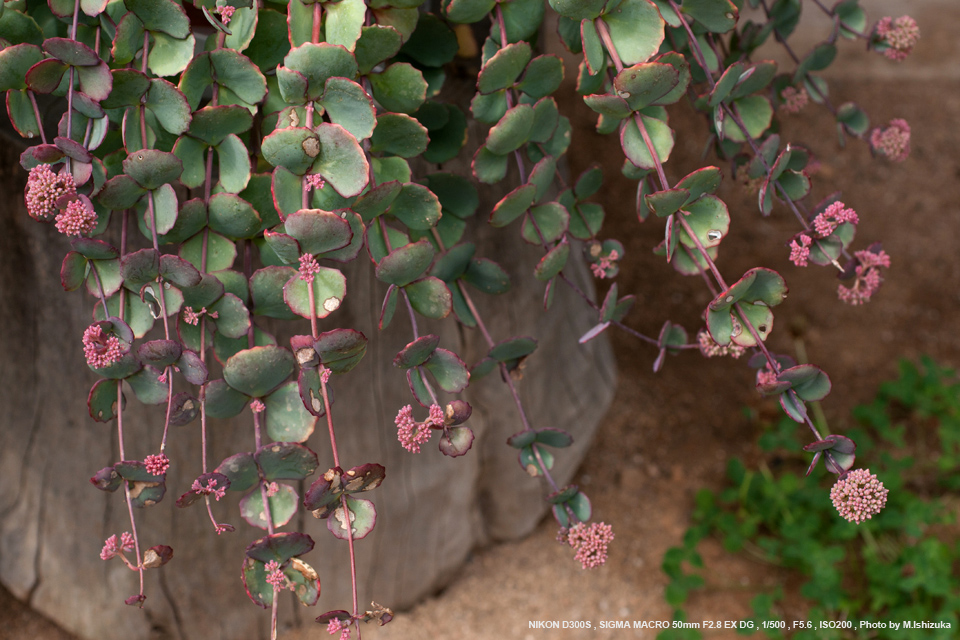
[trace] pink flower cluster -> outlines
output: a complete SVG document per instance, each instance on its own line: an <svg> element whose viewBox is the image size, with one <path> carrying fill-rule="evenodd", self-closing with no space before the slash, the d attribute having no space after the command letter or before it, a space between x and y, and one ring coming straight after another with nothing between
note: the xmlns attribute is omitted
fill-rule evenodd
<svg viewBox="0 0 960 640"><path fill-rule="evenodd" d="M300 264L299 271L300 279L308 283L309 284L313 282L315 274L319 273L320 267L313 255L309 254L306 254L301 256L299 260Z"/></svg>
<svg viewBox="0 0 960 640"><path fill-rule="evenodd" d="M812 240L807 234L801 233L791 241L790 246L791 252L789 260L797 266L807 266L810 252L810 247Z"/></svg>
<svg viewBox="0 0 960 640"><path fill-rule="evenodd" d="M781 109L788 113L795 114L804 108L808 104L809 98L808 94L805 88L801 87L798 89L790 85L781 92L781 97L783 101Z"/></svg>
<svg viewBox="0 0 960 640"><path fill-rule="evenodd" d="M220 14L220 18L221 22L225 25L229 24L236 10L235 6L227 5L216 7L215 11Z"/></svg>
<svg viewBox="0 0 960 640"><path fill-rule="evenodd" d="M404 406L398 413L395 421L398 431L398 440L406 450L412 453L420 453L420 446L429 441L432 435L432 428L444 428L444 415L443 410L438 404L432 404L429 410L429 418L420 424L414 420L411 405Z"/></svg>
<svg viewBox="0 0 960 640"><path fill-rule="evenodd" d="M816 232L820 238L825 238L831 235L839 225L845 223L858 224L859 221L856 212L850 208L846 208L842 202L838 201L828 206L826 210L820 213L814 220L813 224Z"/></svg>
<svg viewBox="0 0 960 640"><path fill-rule="evenodd" d="M331 370L325 366L321 365L319 369L321 380L323 384L328 384L331 374Z"/></svg>
<svg viewBox="0 0 960 640"><path fill-rule="evenodd" d="M613 541L615 536L612 531L612 526L602 522L592 523L588 526L581 521L565 532L562 528L557 539L576 549L575 559L580 562L584 569L599 567L605 563L607 559L608 545Z"/></svg>
<svg viewBox="0 0 960 640"><path fill-rule="evenodd" d="M778 375L771 367L768 361L765 366L757 372L757 386L776 384L778 381Z"/></svg>
<svg viewBox="0 0 960 640"><path fill-rule="evenodd" d="M890 267L890 257L882 249L876 252L865 250L856 252L855 256L859 264L855 270L855 279L853 285L849 287L838 285L838 297L841 301L855 306L867 303L883 281L879 269Z"/></svg>
<svg viewBox="0 0 960 640"><path fill-rule="evenodd" d="M857 469L838 480L832 488L830 494L831 500L841 516L851 522L858 524L878 513L882 510L886 503L888 491L875 475L864 469Z"/></svg>
<svg viewBox="0 0 960 640"><path fill-rule="evenodd" d="M602 279L607 276L607 271L613 266L620 257L617 250L613 250L606 256L600 257L598 262L594 263L591 263L590 267L595 277Z"/></svg>
<svg viewBox="0 0 960 640"><path fill-rule="evenodd" d="M900 118L891 120L886 128L876 128L871 132L870 143L873 151L894 161L899 162L906 160L910 152L910 142L911 132L910 127L906 120Z"/></svg>
<svg viewBox="0 0 960 640"><path fill-rule="evenodd" d="M201 485L198 479L193 482L190 489L202 495L213 495L217 501L224 497L226 489L218 486L217 478L209 478L205 485Z"/></svg>
<svg viewBox="0 0 960 640"><path fill-rule="evenodd" d="M322 175L318 174L308 174L304 176L305 183L309 187L318 190L323 189L326 183Z"/></svg>
<svg viewBox="0 0 960 640"><path fill-rule="evenodd" d="M707 329L702 329L697 333L697 338L700 350L703 356L708 358L729 355L738 358L746 352L746 348L732 343L726 346L722 346L717 343Z"/></svg>
<svg viewBox="0 0 960 640"><path fill-rule="evenodd" d="M214 319L218 318L218 312L214 311L208 311L204 306L200 311L196 311L191 307L185 307L183 313L183 320L190 325L196 326L199 322L200 317L205 314Z"/></svg>
<svg viewBox="0 0 960 640"><path fill-rule="evenodd" d="M84 355L89 366L95 369L101 369L109 366L120 360L124 353L119 338L113 335L108 336L103 334L102 328L98 323L90 326L85 330L82 340L84 347Z"/></svg>
<svg viewBox="0 0 960 640"><path fill-rule="evenodd" d="M100 554L101 560L107 560L116 556L121 555L125 551L132 551L135 547L135 542L132 535L128 531L121 534L119 541L115 534L106 540Z"/></svg>
<svg viewBox="0 0 960 640"><path fill-rule="evenodd" d="M60 233L69 236L85 236L90 234L97 228L98 216L87 198L82 197L71 201L65 207L55 218L55 226Z"/></svg>
<svg viewBox="0 0 960 640"><path fill-rule="evenodd" d="M266 582L272 585L275 591L283 590L289 587L292 591L293 586L292 584L288 585L288 581L280 567L279 562L272 560L266 563L265 568L267 573Z"/></svg>
<svg viewBox="0 0 960 640"><path fill-rule="evenodd" d="M152 475L157 476L164 475L170 466L169 458L162 453L159 454L149 455L144 459L144 463L148 472Z"/></svg>
<svg viewBox="0 0 960 640"><path fill-rule="evenodd" d="M340 640L349 640L350 636L350 627L348 622L335 618L333 618L328 622L327 629L328 634L333 635L339 632L340 634Z"/></svg>
<svg viewBox="0 0 960 640"><path fill-rule="evenodd" d="M256 414L265 411L266 408L264 403L259 399L254 399L250 404L251 411Z"/></svg>
<svg viewBox="0 0 960 640"><path fill-rule="evenodd" d="M884 17L877 24L875 28L876 35L889 47L882 52L888 58L895 61L902 61L910 54L920 36L919 28L916 22L912 17L904 15L895 20L891 17Z"/></svg>
<svg viewBox="0 0 960 640"><path fill-rule="evenodd" d="M279 492L279 484L275 482L271 482L266 485L265 493L268 498L272 497Z"/></svg>
<svg viewBox="0 0 960 640"><path fill-rule="evenodd" d="M36 220L46 222L52 221L57 211L56 203L61 197L76 194L76 185L72 174L64 170L57 174L52 171L49 165L41 164L31 169L28 176L25 199L28 214Z"/></svg>

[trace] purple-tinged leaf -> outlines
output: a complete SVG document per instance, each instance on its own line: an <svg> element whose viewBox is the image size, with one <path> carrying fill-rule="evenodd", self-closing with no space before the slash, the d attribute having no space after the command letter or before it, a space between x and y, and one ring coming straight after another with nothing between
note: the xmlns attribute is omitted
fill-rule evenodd
<svg viewBox="0 0 960 640"><path fill-rule="evenodd" d="M272 560L282 564L294 557L301 556L311 551L314 547L314 542L308 534L294 532L286 532L273 534L259 539L250 544L245 551L247 557L266 563Z"/></svg>
<svg viewBox="0 0 960 640"><path fill-rule="evenodd" d="M303 253L314 254L321 254L339 249L348 245L354 236L348 221L333 212L316 209L301 209L288 216L284 224L286 233L297 240Z"/></svg>
<svg viewBox="0 0 960 640"><path fill-rule="evenodd" d="M337 329L321 333L313 346L320 357L320 362L334 373L345 373L354 367L366 352L367 339L363 333L352 329Z"/></svg>
<svg viewBox="0 0 960 640"><path fill-rule="evenodd" d="M156 476L149 473L143 463L139 461L124 461L117 463L114 467L120 476L128 482L131 500L134 506L141 508L152 506L162 500L166 490L164 476Z"/></svg>
<svg viewBox="0 0 960 640"><path fill-rule="evenodd" d="M62 263L60 272L61 284L65 291L74 291L84 284L83 283L87 276L87 260L83 255L76 251L70 251L66 255Z"/></svg>
<svg viewBox="0 0 960 640"><path fill-rule="evenodd" d="M345 622L352 620L353 616L348 612L344 610L335 610L324 613L316 618L316 622L325 625L332 620L336 619Z"/></svg>
<svg viewBox="0 0 960 640"><path fill-rule="evenodd" d="M40 144L30 147L20 154L20 164L22 168L28 171L39 164L49 164L56 163L64 157L62 151L52 144Z"/></svg>
<svg viewBox="0 0 960 640"><path fill-rule="evenodd" d="M325 416L325 409L321 389L321 381L319 371L316 367L305 367L300 370L297 383L299 395L302 403L306 410L315 416L320 417Z"/></svg>
<svg viewBox="0 0 960 640"><path fill-rule="evenodd" d="M88 395L87 403L90 416L97 422L108 422L117 416L118 381L113 379L101 379L96 382L91 389Z"/></svg>
<svg viewBox="0 0 960 640"><path fill-rule="evenodd" d="M81 42L67 38L54 37L46 39L43 44L43 49L53 57L70 66L94 66L101 62L100 58L95 51Z"/></svg>
<svg viewBox="0 0 960 640"><path fill-rule="evenodd" d="M319 357L314 347L314 340L312 336L308 335L295 335L290 338L290 342L291 350L294 354L300 367L309 368L316 368L319 364Z"/></svg>
<svg viewBox="0 0 960 640"><path fill-rule="evenodd" d="M293 586L293 590L299 600L306 606L314 606L319 599L320 591L320 586L318 574L310 565L297 558L293 558L287 567L283 569L284 573Z"/></svg>
<svg viewBox="0 0 960 640"><path fill-rule="evenodd" d="M155 281L159 275L160 263L158 251L148 248L126 254L120 261L120 272L125 284L133 290L139 290L144 284Z"/></svg>
<svg viewBox="0 0 960 640"><path fill-rule="evenodd" d="M527 336L521 336L508 339L494 345L489 351L488 356L500 362L509 363L513 361L525 358L534 352L537 347L537 342L534 338Z"/></svg>
<svg viewBox="0 0 960 640"><path fill-rule="evenodd" d="M470 404L463 400L455 399L446 405L444 412L444 421L447 426L452 426L459 425L467 421L470 417L472 413L472 408Z"/></svg>
<svg viewBox="0 0 960 640"><path fill-rule="evenodd" d="M582 522L586 522L590 520L592 515L592 505L587 495L581 492L577 492L567 503L577 517Z"/></svg>
<svg viewBox="0 0 960 640"><path fill-rule="evenodd" d="M451 457L458 457L466 454L472 446L475 437L471 428L461 426L447 427L441 436L439 443L439 450L445 455Z"/></svg>
<svg viewBox="0 0 960 640"><path fill-rule="evenodd" d="M343 483L343 471L337 466L326 471L314 481L304 495L303 505L308 510L314 512L314 516L321 519L328 517L339 500L340 495L344 492Z"/></svg>
<svg viewBox="0 0 960 640"><path fill-rule="evenodd" d="M52 58L47 58L35 64L27 71L26 78L26 83L28 88L36 93L47 94L52 93L60 84L64 74L68 66L57 60Z"/></svg>
<svg viewBox="0 0 960 640"><path fill-rule="evenodd" d="M41 61L44 57L40 47L26 42L0 49L0 91L21 90L26 88L25 78L28 71L31 67Z"/></svg>
<svg viewBox="0 0 960 640"><path fill-rule="evenodd" d="M266 581L267 575L265 568L265 563L246 556L242 565L241 576L247 595L254 604L266 609L272 608L275 592L273 586Z"/></svg>
<svg viewBox="0 0 960 640"><path fill-rule="evenodd" d="M277 256L281 261L287 264L296 264L301 254L301 250L299 244L293 237L281 232L277 232L270 230L264 230L264 239L267 245Z"/></svg>
<svg viewBox="0 0 960 640"><path fill-rule="evenodd" d="M378 326L381 331L388 327L394 315L399 294L399 288L391 284L388 288L383 301Z"/></svg>
<svg viewBox="0 0 960 640"><path fill-rule="evenodd" d="M284 286L283 291L284 299L292 311L303 318L311 318L310 299L310 286L313 290L313 318L325 318L340 307L346 293L346 279L342 272L336 269L324 267L319 267L319 271L313 275L313 281L310 285L297 275L291 278Z"/></svg>
<svg viewBox="0 0 960 640"><path fill-rule="evenodd" d="M424 407L429 407L432 403L432 399L428 390L422 378L423 374L420 366L406 370L406 376L410 390L419 404Z"/></svg>
<svg viewBox="0 0 960 640"><path fill-rule="evenodd" d="M89 151L80 143L68 138L58 136L54 139L54 143L67 157L82 163L90 163L92 157Z"/></svg>
<svg viewBox="0 0 960 640"><path fill-rule="evenodd" d="M122 485L122 478L112 466L99 470L95 475L90 478L90 482L97 488L102 491L112 492L117 490Z"/></svg>
<svg viewBox="0 0 960 640"><path fill-rule="evenodd" d="M142 566L147 569L157 568L169 562L173 556L173 549L166 545L157 545L149 548L144 554Z"/></svg>
<svg viewBox="0 0 960 640"><path fill-rule="evenodd" d="M182 289L188 287L193 287L199 285L201 281L201 277L199 272L193 265L179 257L168 254L160 255L159 268L159 275L164 281L169 282Z"/></svg>
<svg viewBox="0 0 960 640"><path fill-rule="evenodd" d="M343 492L348 493L356 493L369 491L377 488L381 484L385 477L385 467L376 463L366 463L354 467L342 473Z"/></svg>
<svg viewBox="0 0 960 640"><path fill-rule="evenodd" d="M80 91L88 96L93 100L99 102L106 99L111 93L113 77L107 64L101 60L97 65L91 66L77 67L76 69L79 80Z"/></svg>
<svg viewBox="0 0 960 640"><path fill-rule="evenodd" d="M407 369L422 364L432 355L440 342L440 338L435 335L425 335L415 340L404 347L395 357L393 361L393 365L403 369Z"/></svg>
<svg viewBox="0 0 960 640"><path fill-rule="evenodd" d="M171 406L170 418L169 422L170 426L184 426L190 423L199 415L200 409L200 404L198 400L186 392L181 392L176 394L172 397Z"/></svg>
<svg viewBox="0 0 960 640"><path fill-rule="evenodd" d="M138 349L137 355L141 362L146 365L153 365L162 369L176 362L181 356L182 348L179 342L172 340L159 339L143 342Z"/></svg>
<svg viewBox="0 0 960 640"><path fill-rule="evenodd" d="M552 504L562 504L568 501L575 496L579 492L579 488L575 485L567 485L567 486L546 496L544 499Z"/></svg>

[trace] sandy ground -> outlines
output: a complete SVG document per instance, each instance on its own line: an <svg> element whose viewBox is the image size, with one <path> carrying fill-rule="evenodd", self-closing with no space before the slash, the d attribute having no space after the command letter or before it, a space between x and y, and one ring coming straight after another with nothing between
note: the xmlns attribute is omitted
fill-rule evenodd
<svg viewBox="0 0 960 640"><path fill-rule="evenodd" d="M757 213L755 197L728 179L719 194L731 207L731 233L720 249L719 267L730 282L755 265L779 269L791 287L790 297L778 308L770 348L794 355L798 337L810 358L830 374L835 388L823 406L834 432L842 432L852 406L870 399L880 381L895 375L896 359L927 353L952 366L960 365L960 334L954 330L960 303L960 263L957 259L960 203L960 72L956 28L960 23L960 6L950 2L928 2L917 16L924 37L915 55L899 66L844 42L845 63L828 74L834 105L852 99L867 108L874 125L903 116L913 127L913 152L902 166L871 158L867 145L854 140L840 150L829 113L815 105L783 120L783 137L809 144L822 164L814 180L814 201L839 189L861 218L855 250L880 240L894 261L882 290L868 307L850 308L836 301L834 276L826 268L793 268L783 243L798 230L796 220L779 204L767 220ZM611 332L622 372L617 395L576 480L593 499L595 518L613 524L617 536L606 567L592 571L580 570L569 549L554 542L556 524L546 520L528 539L477 551L451 586L381 629L364 627L364 637L397 640L420 638L654 638L655 630L540 630L529 627L531 621L669 620L672 612L661 596L667 580L659 568L664 551L681 541L697 488L721 486L728 456L754 455L759 423L744 416L743 407L773 420L779 410L752 391L752 373L742 361L704 360L695 352L669 359L660 375L650 372L656 352L624 334ZM627 323L654 336L665 319L680 323L693 335L710 295L699 278L682 278L649 251L662 238L663 224L653 219L638 227L632 212L634 192L619 175L621 153L616 143L594 135L588 110L579 104L570 171L575 175L595 161L602 164L608 184L599 196L610 217L603 234L623 240L628 254L619 280L621 291L639 294L638 304ZM748 558L727 556L715 540L700 544L707 566L707 586L687 601L687 620L735 620L749 614L749 600L761 587L790 583L791 575ZM681 108L672 114L679 141L666 171L672 183L699 165L706 124L696 114ZM0 591L0 636L13 639L74 640ZM328 637L319 626L286 634L287 640ZM734 638L733 631L706 632L705 638ZM916 4L881 2L880 7Z"/></svg>

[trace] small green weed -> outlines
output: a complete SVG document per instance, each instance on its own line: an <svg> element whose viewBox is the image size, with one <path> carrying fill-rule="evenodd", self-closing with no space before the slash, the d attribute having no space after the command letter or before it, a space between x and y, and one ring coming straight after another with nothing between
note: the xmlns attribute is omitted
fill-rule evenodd
<svg viewBox="0 0 960 640"><path fill-rule="evenodd" d="M786 417L763 434L758 443L763 450L776 453L787 462L774 474L765 462L750 470L736 458L728 463L729 487L717 493L702 489L697 495L692 527L685 534L682 546L669 549L661 566L671 580L664 594L678 621L685 618L681 607L691 591L705 585L701 575L687 570L704 568L696 546L705 536L716 535L730 554L744 550L773 564L793 569L806 577L798 593L806 600L804 619L784 619L782 589L761 593L752 598L752 628L740 631L748 635L758 631L768 638L820 639L897 639L918 638L916 629L904 628L903 621L945 622L951 628L923 630L923 638L956 638L960 605L960 543L946 535L945 527L930 527L953 522L952 508L946 502L948 492L960 488L960 386L956 372L925 357L918 366L902 360L899 379L882 384L874 402L857 407L853 413L859 425L846 433L857 441L859 459L873 461L876 475L890 491L884 511L858 526L840 518L824 491L822 478L803 475L806 464L796 432L798 425ZM702 637L699 630L686 628L661 632L657 640L691 640ZM887 628L866 628L860 621L885 622Z"/></svg>

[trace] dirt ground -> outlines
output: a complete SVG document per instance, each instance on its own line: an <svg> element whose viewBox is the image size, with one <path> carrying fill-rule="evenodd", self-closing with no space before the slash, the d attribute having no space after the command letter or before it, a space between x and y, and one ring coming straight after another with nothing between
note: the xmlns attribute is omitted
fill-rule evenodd
<svg viewBox="0 0 960 640"><path fill-rule="evenodd" d="M931 354L944 364L960 365L960 334L955 327L960 309L960 220L960 67L946 61L959 59L960 6L932 1L926 13L916 14L924 38L914 56L898 66L849 42L841 49L844 62L828 74L833 104L854 100L866 108L874 125L902 116L912 127L912 154L904 165L873 159L866 144L852 140L841 150L829 112L812 104L798 115L783 117L783 138L808 144L822 165L814 178L814 201L840 189L845 203L858 211L861 220L854 250L881 240L893 263L882 288L870 305L852 308L837 301L835 274L821 267L796 268L788 262L785 241L798 230L796 220L779 204L767 220L759 216L754 195L727 179L719 194L731 208L731 233L721 246L718 265L730 282L753 266L766 266L782 272L791 290L788 298L776 311L776 323L768 344L773 351L795 355L798 337L810 359L830 374L834 392L822 403L833 432L842 433L852 407L871 398L880 382L895 375L897 358ZM700 487L721 487L727 458L753 454L760 427L743 409L775 420L779 409L753 391L753 373L744 363L726 359L703 360L696 351L670 358L661 373L651 373L655 350L622 333L610 331L621 371L616 397L576 480L592 497L595 518L613 524L616 535L606 567L585 572L573 561L571 550L554 542L556 524L547 520L526 540L476 551L453 585L381 629L363 628L364 637L405 640L412 638L654 638L656 631L629 630L553 631L529 629L529 621L669 620L672 612L661 596L667 580L659 568L664 550L679 543L689 520L693 496ZM592 132L590 113L580 103L570 162L573 176L595 161L602 165L607 182L599 197L609 214L603 235L623 240L627 256L619 281L621 292L637 293L639 302L626 323L654 337L665 319L684 325L693 336L710 295L700 278L682 278L650 251L663 236L663 224L654 218L639 226L633 214L634 190L618 175L622 156L616 141L603 139ZM685 606L688 620L735 620L750 614L748 600L761 588L790 582L791 575L746 557L729 557L710 539L700 546L706 562L707 587L695 593ZM666 172L672 184L699 165L706 127L700 116L681 108L671 114L679 138ZM0 636L13 639L74 640L0 591ZM329 637L318 628L286 635L290 640ZM705 638L734 638L733 632L707 632ZM829 481L824 477L824 500L828 499Z"/></svg>

